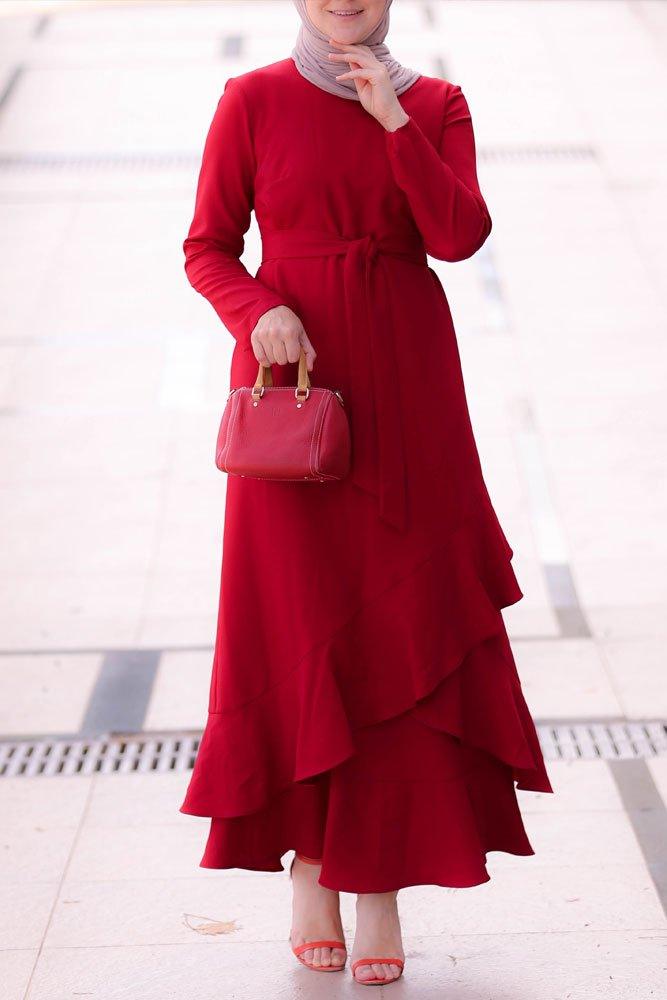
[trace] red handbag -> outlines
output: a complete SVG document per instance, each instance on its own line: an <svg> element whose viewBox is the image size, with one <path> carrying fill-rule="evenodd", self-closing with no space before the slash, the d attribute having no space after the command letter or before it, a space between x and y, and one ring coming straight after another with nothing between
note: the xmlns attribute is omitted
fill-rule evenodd
<svg viewBox="0 0 667 1000"><path fill-rule="evenodd" d="M273 480L323 482L342 479L349 472L351 447L349 424L341 392L311 385L307 367L305 352L300 352L297 387L273 386L272 370L260 364L254 387L238 387L230 391L220 424L216 448L216 467L226 473L248 477Z"/></svg>

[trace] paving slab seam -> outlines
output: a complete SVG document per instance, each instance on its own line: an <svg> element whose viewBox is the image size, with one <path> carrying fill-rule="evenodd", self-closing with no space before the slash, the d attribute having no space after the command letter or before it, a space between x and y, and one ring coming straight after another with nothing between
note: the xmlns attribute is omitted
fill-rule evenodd
<svg viewBox="0 0 667 1000"><path fill-rule="evenodd" d="M45 946L44 943L48 934L61 893L67 878L67 873L78 845L91 803L95 783L93 779L88 789L85 800L63 870L59 879L40 942L26 987L23 1000L29 1000L32 986L39 961Z"/></svg>

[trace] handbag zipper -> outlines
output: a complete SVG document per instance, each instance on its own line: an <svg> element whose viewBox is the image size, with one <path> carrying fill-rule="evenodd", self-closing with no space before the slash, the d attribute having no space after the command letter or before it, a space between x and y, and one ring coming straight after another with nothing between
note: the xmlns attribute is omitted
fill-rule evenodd
<svg viewBox="0 0 667 1000"><path fill-rule="evenodd" d="M339 390L332 390L334 394L337 398L341 406L345 406L344 400L342 395ZM227 397L227 402L235 392L238 391L239 387L235 387L230 390Z"/></svg>

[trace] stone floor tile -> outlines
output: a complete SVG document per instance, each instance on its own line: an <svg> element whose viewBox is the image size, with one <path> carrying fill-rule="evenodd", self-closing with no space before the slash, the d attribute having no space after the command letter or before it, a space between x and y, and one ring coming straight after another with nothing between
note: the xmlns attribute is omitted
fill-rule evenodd
<svg viewBox="0 0 667 1000"><path fill-rule="evenodd" d="M0 950L0 982L2 982L3 1000L24 1000L26 989L38 955L36 950L25 949L23 950Z"/></svg>

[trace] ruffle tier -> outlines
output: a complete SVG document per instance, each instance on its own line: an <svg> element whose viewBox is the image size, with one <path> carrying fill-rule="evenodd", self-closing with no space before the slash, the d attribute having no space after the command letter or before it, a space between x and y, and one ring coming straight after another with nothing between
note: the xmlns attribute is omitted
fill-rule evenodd
<svg viewBox="0 0 667 1000"><path fill-rule="evenodd" d="M488 502L479 504L445 543L356 611L341 628L313 647L281 680L247 703L209 716L181 812L213 819L202 867L279 871L283 854L292 848L310 857L323 857L320 883L343 892L381 892L413 884L474 885L487 880L485 855L493 849L521 855L533 854L519 811L514 788L552 792L533 721L526 705L501 611L523 597L511 564L513 553Z"/></svg>

